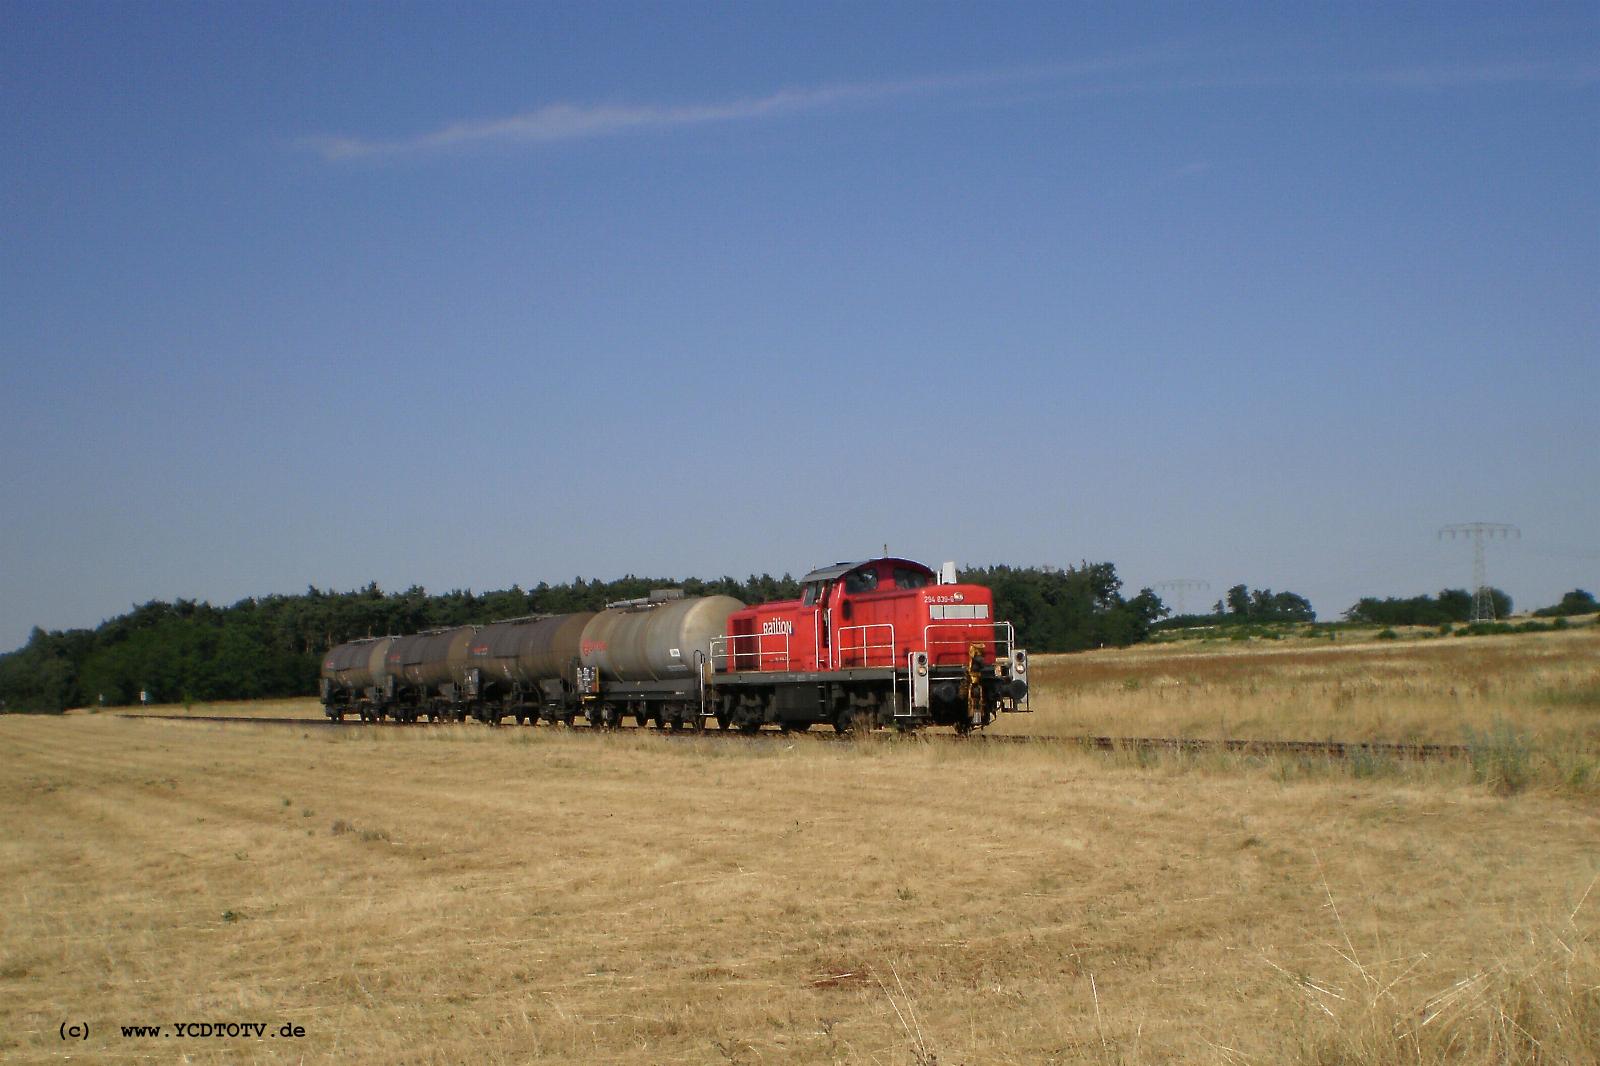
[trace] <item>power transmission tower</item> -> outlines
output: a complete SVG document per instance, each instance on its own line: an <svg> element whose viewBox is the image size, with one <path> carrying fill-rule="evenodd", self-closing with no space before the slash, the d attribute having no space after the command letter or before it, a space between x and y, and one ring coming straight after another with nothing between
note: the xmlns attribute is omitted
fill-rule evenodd
<svg viewBox="0 0 1600 1066"><path fill-rule="evenodd" d="M1181 616L1187 614L1186 605L1186 593L1193 591L1205 591L1211 589L1209 584L1206 580L1192 579L1171 579L1157 584L1157 589L1172 590L1175 594L1178 606L1177 614Z"/></svg>
<svg viewBox="0 0 1600 1066"><path fill-rule="evenodd" d="M1490 539L1520 539L1520 530L1513 525L1497 523L1473 522L1442 527L1438 532L1438 540L1448 536L1453 540L1459 538L1470 538L1474 545L1474 570L1473 577L1474 597L1472 622L1489 621L1495 620L1495 610L1491 590L1487 580L1484 542Z"/></svg>

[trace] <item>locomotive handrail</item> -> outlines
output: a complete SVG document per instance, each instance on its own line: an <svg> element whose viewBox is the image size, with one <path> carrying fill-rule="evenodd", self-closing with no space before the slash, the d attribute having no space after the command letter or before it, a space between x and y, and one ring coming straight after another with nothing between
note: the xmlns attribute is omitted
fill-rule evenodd
<svg viewBox="0 0 1600 1066"><path fill-rule="evenodd" d="M972 633L974 627L968 622L942 622L928 624L924 630L924 646L931 656L936 647L958 647L963 649L976 640ZM996 621L985 625L992 631L987 641L996 644L996 658L1009 657L1015 648L1014 626L1008 621ZM958 630L960 635L934 640L931 632L937 629L947 629Z"/></svg>
<svg viewBox="0 0 1600 1066"><path fill-rule="evenodd" d="M741 655L755 655L758 670L765 669L769 658L774 662L776 669L781 656L781 668L790 669L792 665L788 633L750 633L727 635L712 638L709 647L709 657L713 671L721 670L725 672L737 669L737 658ZM782 649L772 650L765 649L762 642L767 638L782 638ZM756 641L754 650L739 647L739 641Z"/></svg>
<svg viewBox="0 0 1600 1066"><path fill-rule="evenodd" d="M853 665L869 668L873 652L887 652L887 665L895 666L895 629L892 623L870 623L856 626L842 627L836 631L832 665L834 669L843 668L847 655L860 654L861 662ZM884 629L888 631L888 643L868 643L868 631ZM860 632L861 644L847 646L846 633Z"/></svg>

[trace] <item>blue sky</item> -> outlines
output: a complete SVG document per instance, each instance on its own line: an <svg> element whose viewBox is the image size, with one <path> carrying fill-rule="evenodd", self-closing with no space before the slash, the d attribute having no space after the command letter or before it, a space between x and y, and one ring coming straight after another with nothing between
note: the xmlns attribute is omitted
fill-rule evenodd
<svg viewBox="0 0 1600 1066"><path fill-rule="evenodd" d="M1234 581L1303 592L1330 618L1364 594L1410 594L1470 583L1470 549L1434 538L1438 526L1475 519L1516 523L1523 539L1490 549L1490 578L1528 607L1600 581L1600 9L1587 5L642 5L23 4L0 2L0 233L0 649L25 641L29 628L89 626L151 598L234 599L319 585L487 589L588 576L778 573L889 549L933 562L1114 563L1131 586L1198 577L1218 594Z"/></svg>

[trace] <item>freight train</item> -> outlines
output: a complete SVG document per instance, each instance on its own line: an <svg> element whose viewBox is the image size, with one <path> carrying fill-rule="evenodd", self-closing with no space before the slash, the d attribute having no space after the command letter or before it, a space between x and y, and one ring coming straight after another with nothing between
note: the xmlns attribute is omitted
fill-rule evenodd
<svg viewBox="0 0 1600 1066"><path fill-rule="evenodd" d="M992 594L983 586L957 583L953 563L937 572L912 560L888 557L825 567L804 575L799 599L748 606L728 596L690 597L669 588L595 612L530 617L345 643L328 651L321 669L321 700L328 717L412 722L424 719L576 723L612 729L626 722L675 729L715 727L753 733L770 724L787 732L824 724L838 731L881 727L905 730L940 724L964 733L987 726L1002 712L1029 711L1028 653L1017 646L1012 624L995 618Z"/></svg>

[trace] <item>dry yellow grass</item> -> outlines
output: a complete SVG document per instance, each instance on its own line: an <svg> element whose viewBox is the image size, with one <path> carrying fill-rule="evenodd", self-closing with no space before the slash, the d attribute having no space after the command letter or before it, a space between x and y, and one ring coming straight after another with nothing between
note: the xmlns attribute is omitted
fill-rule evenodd
<svg viewBox="0 0 1600 1066"><path fill-rule="evenodd" d="M219 1061L736 1063L1345 1062L1581 1063L1600 1056L1600 809L1585 797L1538 789L1503 799L1462 777L1283 777L1265 769L1139 764L1068 749L884 742L685 740L538 729L302 730L83 717L0 719L0 799L8 813L0 863L0 1057L12 1061ZM304 1039L121 1037L118 1026L196 1021L297 1022ZM88 1022L88 1042L62 1043L59 1025Z"/></svg>
<svg viewBox="0 0 1600 1066"><path fill-rule="evenodd" d="M1600 753L1600 629L1592 625L1559 632L1511 636L1363 642L1318 640L1185 642L1033 659L1034 715L1005 719L999 731L1076 735L1175 736L1461 743L1470 732L1485 733L1503 723L1548 747Z"/></svg>
<svg viewBox="0 0 1600 1066"><path fill-rule="evenodd" d="M101 709L79 708L66 712L70 715L105 714L152 715L182 715L198 717L278 717L323 720L326 716L320 702L314 697L284 699L245 701L196 702L189 704L154 704L147 706L132 706Z"/></svg>

